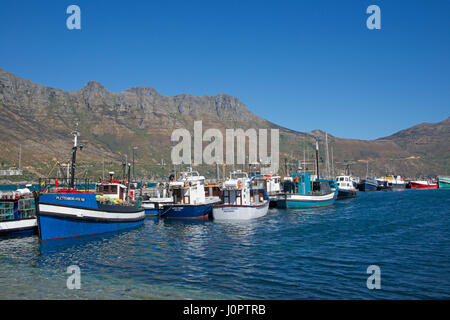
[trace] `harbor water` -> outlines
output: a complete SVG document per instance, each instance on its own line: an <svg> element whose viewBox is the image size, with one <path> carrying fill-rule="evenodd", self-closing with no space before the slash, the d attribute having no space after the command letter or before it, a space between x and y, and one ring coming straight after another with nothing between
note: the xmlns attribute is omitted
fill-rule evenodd
<svg viewBox="0 0 450 320"><path fill-rule="evenodd" d="M37 236L13 238L0 238L0 299L247 299L450 299L450 190L409 190L398 192L360 192L357 198L337 201L333 206L313 209L284 210L270 209L267 216L247 222L190 221L148 218L142 227L118 233L62 240L40 242ZM369 276L367 269L372 264L381 269L381 289L369 290L366 283ZM69 275L66 268L76 264L81 270L81 288L70 290L66 284Z"/></svg>

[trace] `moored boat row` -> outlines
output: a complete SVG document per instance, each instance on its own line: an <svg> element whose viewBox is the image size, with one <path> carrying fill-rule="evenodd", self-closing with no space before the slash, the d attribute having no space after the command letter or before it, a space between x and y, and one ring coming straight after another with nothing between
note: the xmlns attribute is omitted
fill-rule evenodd
<svg viewBox="0 0 450 320"><path fill-rule="evenodd" d="M351 176L348 165L345 174L339 175L334 179L325 179L320 175L319 168L318 143L316 143L316 151L315 174L300 167L284 179L275 173L251 172L250 177L246 172L238 170L232 171L227 179L221 183L206 183L206 178L190 168L178 174L171 175L167 181L158 183L152 188L138 187L136 183L130 179L130 163L124 164L124 171L122 179L114 178L114 172L109 172L110 178L97 180L92 190L90 181L78 181L75 177L77 151L83 147L77 143L79 134L76 130L72 132L73 138L71 169L67 179L49 178L39 181L39 190L32 193L29 189L23 189L11 194L0 194L0 235L10 235L37 232L41 241L85 236L123 230L142 225L146 216L152 216L173 219L247 220L261 218L267 214L270 206L282 209L306 209L333 205L336 200L355 198L359 191L396 190L403 190L409 186L413 189L450 188L450 177L439 177L437 181L421 180L407 181L400 176L386 176L375 179L368 178L360 180Z"/></svg>

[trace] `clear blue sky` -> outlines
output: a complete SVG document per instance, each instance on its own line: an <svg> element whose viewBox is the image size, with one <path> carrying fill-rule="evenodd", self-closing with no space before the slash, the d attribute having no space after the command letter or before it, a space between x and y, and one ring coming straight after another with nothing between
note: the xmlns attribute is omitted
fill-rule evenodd
<svg viewBox="0 0 450 320"><path fill-rule="evenodd" d="M450 115L450 1L327 1L197 0L124 1L72 0L42 1L2 0L0 4L0 67L35 82L67 90L77 90L90 80L98 80L110 91L119 92L133 86L147 85L166 95L185 93L197 95L214 95L222 92L239 97L252 111L277 124L300 131L308 131L319 128L339 137L372 139L385 136L418 123L442 121ZM366 25L366 7L375 3L381 7L381 30L367 30ZM66 25L66 7L76 3L81 9L81 30L67 30Z"/></svg>

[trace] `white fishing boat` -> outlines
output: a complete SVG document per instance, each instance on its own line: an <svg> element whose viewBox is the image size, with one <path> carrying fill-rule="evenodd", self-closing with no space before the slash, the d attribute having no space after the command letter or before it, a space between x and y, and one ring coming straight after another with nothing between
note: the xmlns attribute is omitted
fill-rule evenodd
<svg viewBox="0 0 450 320"><path fill-rule="evenodd" d="M259 189L265 189L268 195L270 202L270 207L276 207L276 202L281 192L281 178L279 175L269 174L264 175L258 175L254 177L254 188Z"/></svg>
<svg viewBox="0 0 450 320"><path fill-rule="evenodd" d="M402 177L398 175L397 176L393 175L388 175L390 176L384 176L380 178L377 178L376 180L379 186L387 187L388 188L392 190L405 190L406 186L405 178Z"/></svg>
<svg viewBox="0 0 450 320"><path fill-rule="evenodd" d="M215 205L213 208L213 218L217 220L248 220L261 217L266 215L269 207L269 199L265 189L252 189L250 180L246 172L237 171L230 173L230 178L224 182L222 193L222 204Z"/></svg>
<svg viewBox="0 0 450 320"><path fill-rule="evenodd" d="M173 203L173 198L171 193L169 190L169 184L164 182L160 182L155 186L151 188L145 188L143 196L143 200L141 204L144 209L147 216L158 216L164 213L165 207L163 206Z"/></svg>
<svg viewBox="0 0 450 320"><path fill-rule="evenodd" d="M353 177L349 175L342 175L336 177L336 183L338 187L338 189L337 200L356 197L357 195L357 191L356 186L357 184Z"/></svg>

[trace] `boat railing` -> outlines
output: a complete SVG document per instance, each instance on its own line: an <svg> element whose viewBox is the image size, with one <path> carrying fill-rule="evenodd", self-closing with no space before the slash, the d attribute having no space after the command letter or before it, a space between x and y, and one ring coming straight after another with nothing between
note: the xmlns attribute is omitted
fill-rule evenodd
<svg viewBox="0 0 450 320"><path fill-rule="evenodd" d="M230 173L230 179L237 179L248 178L248 174L245 172L239 171L235 171Z"/></svg>
<svg viewBox="0 0 450 320"><path fill-rule="evenodd" d="M39 178L38 189L39 193L52 192L89 192L95 190L95 182L93 182L88 179L81 179L75 178L74 180L73 189L70 184L70 179L66 178L59 178Z"/></svg>

